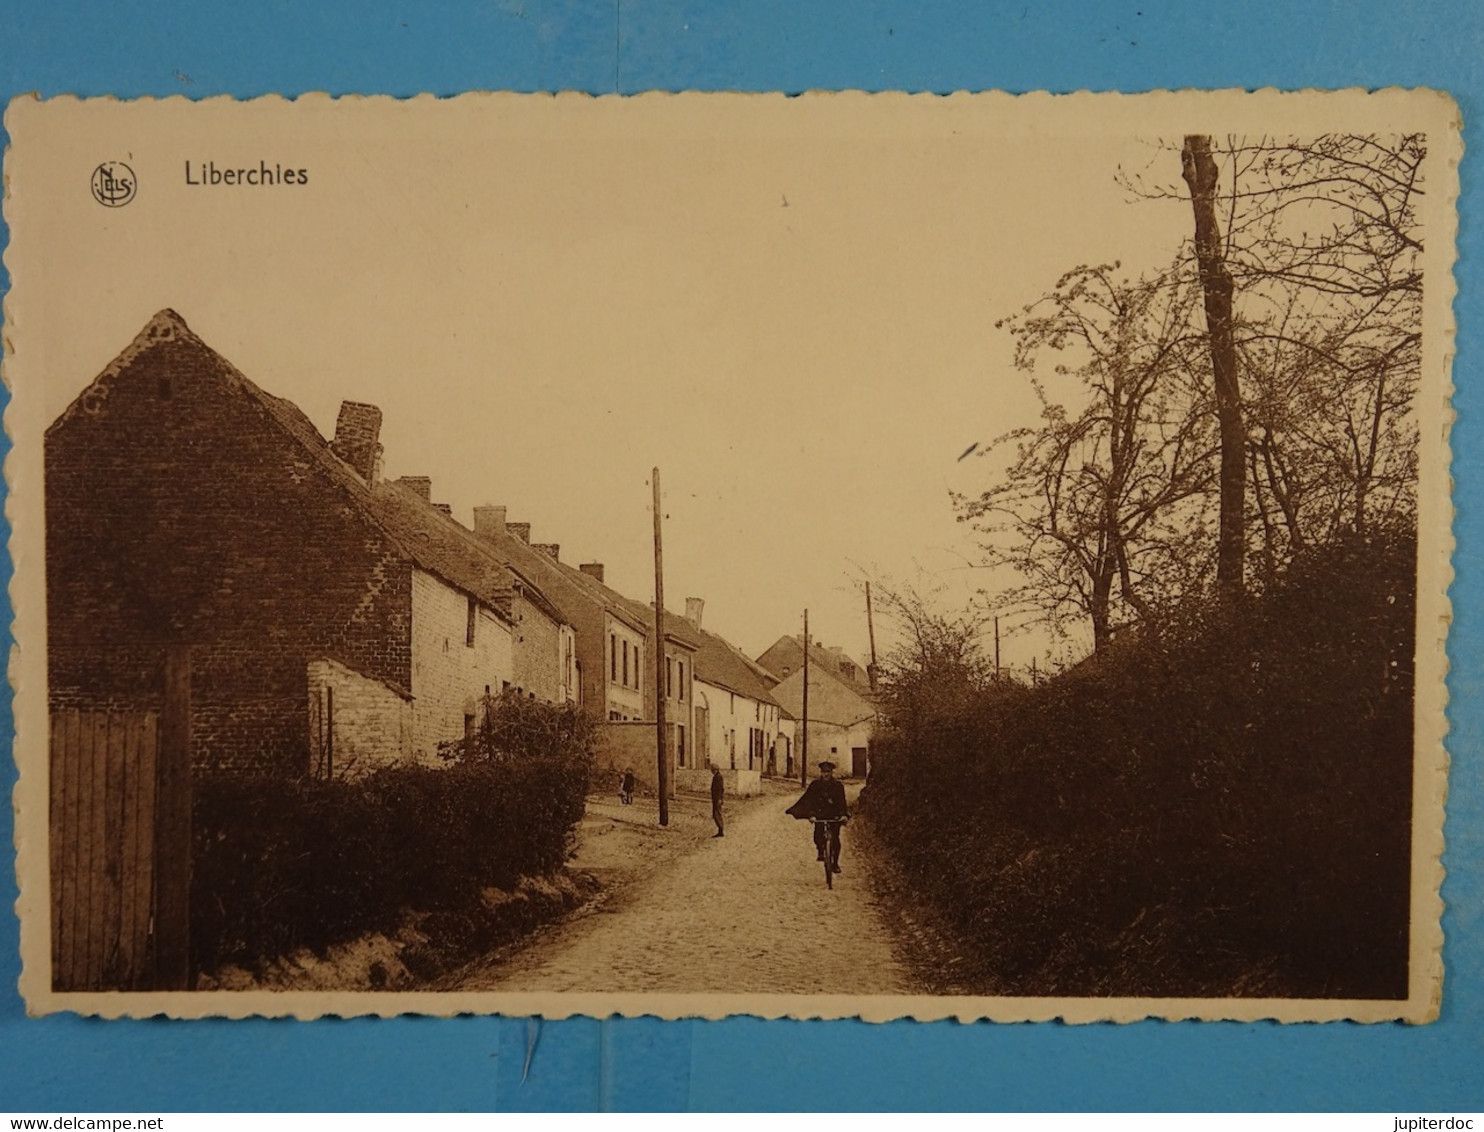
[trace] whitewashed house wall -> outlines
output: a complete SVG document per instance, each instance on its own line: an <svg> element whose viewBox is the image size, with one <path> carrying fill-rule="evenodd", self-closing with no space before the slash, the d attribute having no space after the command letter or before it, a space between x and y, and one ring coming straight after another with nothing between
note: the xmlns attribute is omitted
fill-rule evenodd
<svg viewBox="0 0 1484 1132"><path fill-rule="evenodd" d="M511 627L488 608L476 602L472 642L468 639L470 597L420 569L414 572L412 590L412 639L413 755L420 761L436 763L438 743L463 737L467 717L477 718L480 703L487 691L496 694L514 677Z"/></svg>
<svg viewBox="0 0 1484 1132"><path fill-rule="evenodd" d="M607 716L610 721L636 721L644 718L645 636L617 618L605 614L605 633L604 660L608 677Z"/></svg>

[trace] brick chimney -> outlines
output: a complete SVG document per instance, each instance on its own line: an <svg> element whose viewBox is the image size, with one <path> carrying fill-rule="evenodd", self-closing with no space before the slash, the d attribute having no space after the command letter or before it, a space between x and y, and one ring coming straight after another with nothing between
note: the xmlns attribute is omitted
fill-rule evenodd
<svg viewBox="0 0 1484 1132"><path fill-rule="evenodd" d="M368 484L375 482L378 473L382 449L378 439L383 416L377 406L345 400L340 407L331 449L344 461Z"/></svg>
<svg viewBox="0 0 1484 1132"><path fill-rule="evenodd" d="M605 581L604 568L604 564L595 562L590 563L584 563L579 566L580 571L601 583Z"/></svg>
<svg viewBox="0 0 1484 1132"><path fill-rule="evenodd" d="M499 537L507 533L506 526L507 507L492 505L475 506L474 513L474 530L476 535L487 538Z"/></svg>
<svg viewBox="0 0 1484 1132"><path fill-rule="evenodd" d="M522 523L507 523L506 526L508 532L523 541L529 544L531 532L531 523L526 522Z"/></svg>
<svg viewBox="0 0 1484 1132"><path fill-rule="evenodd" d="M687 597L685 617L695 629L700 630L702 626L702 620L704 605L704 599L693 597Z"/></svg>
<svg viewBox="0 0 1484 1132"><path fill-rule="evenodd" d="M559 561L560 544L533 544L533 548Z"/></svg>
<svg viewBox="0 0 1484 1132"><path fill-rule="evenodd" d="M423 476L402 476L396 482L418 496L426 502L431 502L431 478Z"/></svg>

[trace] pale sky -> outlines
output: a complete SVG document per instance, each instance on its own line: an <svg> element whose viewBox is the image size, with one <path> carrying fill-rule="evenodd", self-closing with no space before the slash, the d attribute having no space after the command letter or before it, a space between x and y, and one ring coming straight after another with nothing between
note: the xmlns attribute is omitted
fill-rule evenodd
<svg viewBox="0 0 1484 1132"><path fill-rule="evenodd" d="M342 398L381 406L386 475L426 474L465 524L475 504L502 503L569 562L604 561L610 585L641 599L653 596L649 469L662 468L667 605L705 598L707 625L755 656L809 613L814 637L868 659L863 602L850 583L858 567L904 579L922 567L962 593L990 579L963 566L976 555L969 530L956 522L947 493L985 487L992 464L958 455L1036 417L1036 402L996 321L1035 299L1073 265L1118 260L1135 269L1165 264L1189 226L1189 212L1171 204L1128 204L1116 167L1174 160L1150 144L1156 130L1093 133L1075 113L1027 121L939 100L902 101L866 118L820 102L734 99L720 107L531 99L400 112L388 105L254 103L254 110L163 103L152 111L61 109L45 121L68 140L13 169L17 192L55 192L16 229L15 250L79 249L15 276L29 318L13 327L20 373L44 373L44 420L51 421L160 307L174 307L199 335L266 391L294 400L328 436ZM184 161L229 167L279 163L309 170L308 186L194 188L184 182ZM104 157L129 161L139 179L138 197L124 208L102 209L87 192L89 171ZM1027 664L1031 645L1006 642L1005 663Z"/></svg>

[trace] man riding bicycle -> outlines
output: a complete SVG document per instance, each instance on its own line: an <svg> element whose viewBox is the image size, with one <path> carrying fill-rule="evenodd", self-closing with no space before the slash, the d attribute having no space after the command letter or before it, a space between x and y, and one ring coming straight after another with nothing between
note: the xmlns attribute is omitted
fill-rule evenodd
<svg viewBox="0 0 1484 1132"><path fill-rule="evenodd" d="M813 820L813 833L819 861L825 861L827 851L837 873L841 871L838 864L840 849L840 828L842 823L849 820L844 784L834 777L835 764L827 760L817 764L821 776L809 784L804 793L786 812L798 820Z"/></svg>

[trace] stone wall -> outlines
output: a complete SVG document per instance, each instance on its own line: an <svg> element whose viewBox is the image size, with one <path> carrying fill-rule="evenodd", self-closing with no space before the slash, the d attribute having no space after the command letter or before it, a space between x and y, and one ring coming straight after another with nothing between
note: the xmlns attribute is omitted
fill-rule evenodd
<svg viewBox="0 0 1484 1132"><path fill-rule="evenodd" d="M723 770L723 780L727 796L751 797L761 793L761 777L759 771L741 770ZM708 768L680 768L677 772L677 789L685 791L710 795L712 773Z"/></svg>
<svg viewBox="0 0 1484 1132"><path fill-rule="evenodd" d="M658 774L655 723L630 722L607 722L599 725L594 762L594 788L602 793L606 783L615 780L627 768L632 768L642 791L656 794ZM671 795L675 794L675 770L673 731L670 752Z"/></svg>

